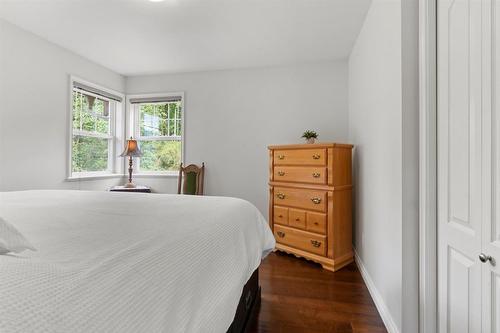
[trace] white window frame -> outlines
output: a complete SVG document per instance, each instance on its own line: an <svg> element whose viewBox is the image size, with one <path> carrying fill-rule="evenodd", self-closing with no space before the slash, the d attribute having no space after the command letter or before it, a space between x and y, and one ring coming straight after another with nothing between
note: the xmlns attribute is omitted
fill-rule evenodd
<svg viewBox="0 0 500 333"><path fill-rule="evenodd" d="M127 110L128 114L127 137L132 137L138 141L140 147L141 141L177 141L166 137L144 137L140 135L140 130L139 111L137 106L141 104L131 104L130 99L147 98L181 97L181 133L180 137L181 145L181 163L184 163L185 155L185 123L186 113L184 92L166 92L164 93L136 94L132 95L127 95ZM178 177L178 171L144 171L140 169L140 159L134 159L134 170L137 170L137 173L134 173L134 177L149 177L153 176L168 177Z"/></svg>
<svg viewBox="0 0 500 333"><path fill-rule="evenodd" d="M69 89L68 126L68 140L67 145L68 149L67 172L67 176L66 180L70 181L75 180L105 178L123 177L124 173L124 164L118 158L119 150L124 144L124 107L125 95L116 91L101 86L96 84L74 76L70 76ZM87 172L73 172L72 157L73 136L80 131L73 129L73 94L75 83L79 83L92 88L120 97L122 102L117 101L89 92L84 93L105 100L115 103L115 107L110 109L110 135L85 133L88 137L107 138L110 142L108 152L108 169L103 171Z"/></svg>

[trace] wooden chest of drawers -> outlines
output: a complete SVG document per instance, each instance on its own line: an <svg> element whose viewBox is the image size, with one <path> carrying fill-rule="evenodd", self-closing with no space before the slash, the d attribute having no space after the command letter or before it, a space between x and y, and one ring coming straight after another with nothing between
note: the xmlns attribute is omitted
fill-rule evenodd
<svg viewBox="0 0 500 333"><path fill-rule="evenodd" d="M353 261L352 242L352 211L351 196L352 192L351 157L352 145L333 143L311 144L269 146L270 163L269 178L270 200L269 205L269 220L277 242L276 249L290 253L319 263L326 269L334 271L348 264Z"/></svg>

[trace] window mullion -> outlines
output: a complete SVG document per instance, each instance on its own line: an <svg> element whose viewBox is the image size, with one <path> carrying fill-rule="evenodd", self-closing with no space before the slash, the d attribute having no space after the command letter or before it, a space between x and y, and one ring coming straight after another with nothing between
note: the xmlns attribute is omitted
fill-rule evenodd
<svg viewBox="0 0 500 333"><path fill-rule="evenodd" d="M171 135L170 128L170 114L169 105L167 102L166 106L167 120L166 119L167 132L167 136L170 136Z"/></svg>
<svg viewBox="0 0 500 333"><path fill-rule="evenodd" d="M177 125L178 121L178 106L176 105L174 113L175 117L174 126L175 132L175 136L178 136L179 134L179 130Z"/></svg>
<svg viewBox="0 0 500 333"><path fill-rule="evenodd" d="M106 139L112 139L113 137L113 135L108 134L96 133L83 130L74 130L73 132L73 136L80 136L97 138Z"/></svg>
<svg viewBox="0 0 500 333"><path fill-rule="evenodd" d="M82 121L83 115L83 99L81 91L79 94L80 113L79 116L79 125L80 125L79 129L82 130L83 130L83 119Z"/></svg>

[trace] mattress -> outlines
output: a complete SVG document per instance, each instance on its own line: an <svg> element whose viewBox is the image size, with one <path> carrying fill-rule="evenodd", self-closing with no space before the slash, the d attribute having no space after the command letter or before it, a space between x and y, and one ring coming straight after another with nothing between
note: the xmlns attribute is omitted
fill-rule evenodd
<svg viewBox="0 0 500 333"><path fill-rule="evenodd" d="M16 255L0 255L0 332L226 332L234 317L243 286L266 255L274 248L275 242L266 220L256 208L247 201L234 198L110 192L66 191L23 191L0 193L0 216L12 224L37 248L36 252L26 251Z"/></svg>

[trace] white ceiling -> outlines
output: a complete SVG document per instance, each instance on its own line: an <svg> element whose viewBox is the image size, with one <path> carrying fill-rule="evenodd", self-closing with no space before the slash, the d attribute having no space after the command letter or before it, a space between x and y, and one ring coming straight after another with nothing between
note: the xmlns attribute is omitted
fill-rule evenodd
<svg viewBox="0 0 500 333"><path fill-rule="evenodd" d="M339 59L347 57L359 32L371 0L166 0L162 2L151 2L147 0L0 0L0 17L14 24L121 74L129 76L135 75L294 64Z"/></svg>

